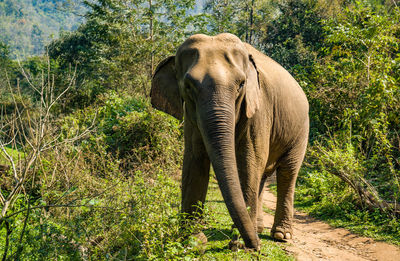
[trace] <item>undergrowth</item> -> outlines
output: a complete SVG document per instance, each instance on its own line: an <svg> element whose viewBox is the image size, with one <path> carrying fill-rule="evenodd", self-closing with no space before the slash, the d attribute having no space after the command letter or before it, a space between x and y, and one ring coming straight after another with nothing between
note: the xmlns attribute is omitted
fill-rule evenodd
<svg viewBox="0 0 400 261"><path fill-rule="evenodd" d="M91 127L91 133L72 143L65 143L41 154L40 159L32 179L27 182L25 191L19 195L6 218L9 229L5 229L4 222L0 230L0 253L4 253L8 231L9 247L6 259L35 260L248 260L291 260L281 248L279 244L274 242L267 236L262 236L262 248L260 253L254 253L241 250L234 252L228 249L228 244L232 237L232 222L215 180L211 180L208 198L205 208L205 221L195 222L182 228L181 223L183 217L180 213L180 186L179 175L182 162L183 144L181 123L173 118L152 108L146 100L125 95L123 99L117 93L110 93L99 98L97 104L75 112L59 120L60 141L66 141ZM202 231L208 236L208 243L204 246L196 238L190 235ZM8 183L2 182L2 193L9 193ZM12 179L11 173L6 173L7 179Z"/></svg>
<svg viewBox="0 0 400 261"><path fill-rule="evenodd" d="M228 249L228 245L233 236L232 233L236 233L232 229L233 222L232 222L218 186L216 179L212 178L210 182L207 198L206 207L208 214L206 218L206 225L203 231L208 238L208 242L205 253L200 256L200 260L294 260L293 256L288 256L286 252L283 250L282 243L275 242L269 235L269 231L265 231L259 235L261 240L261 249L259 253L253 253L240 250L237 252L233 252Z"/></svg>
<svg viewBox="0 0 400 261"><path fill-rule="evenodd" d="M308 149L308 151L305 162L302 169L299 174L295 197L295 207L304 211L319 219L324 220L333 226L346 228L353 232L379 240L385 241L400 245L400 223L397 218L393 213L383 211L378 208L371 208L363 203L355 191L350 185L334 174L336 172L341 171L345 173L350 177L364 176L369 177L365 174L366 168L363 166L370 163L355 155L353 148L348 144L343 145L344 149L339 148L338 146L324 147L321 154L321 144L314 145ZM386 182L388 187L390 182Z"/></svg>

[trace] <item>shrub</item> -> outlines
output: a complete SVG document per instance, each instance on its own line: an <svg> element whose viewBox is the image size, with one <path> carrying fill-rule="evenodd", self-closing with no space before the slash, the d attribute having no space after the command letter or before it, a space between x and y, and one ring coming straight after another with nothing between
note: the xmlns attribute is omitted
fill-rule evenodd
<svg viewBox="0 0 400 261"><path fill-rule="evenodd" d="M63 138L65 139L81 131L91 125L94 119L95 132L81 144L83 148L94 151L98 150L99 146L106 150L98 153L111 153L124 164L124 169L135 168L135 170L148 170L156 165L164 168L175 167L182 162L183 142L183 132L179 121L164 113L154 110L147 101L142 98L138 98L126 96L123 99L115 93L111 92L110 94L104 95L100 98L96 105L76 112L66 118L63 127L64 133Z"/></svg>

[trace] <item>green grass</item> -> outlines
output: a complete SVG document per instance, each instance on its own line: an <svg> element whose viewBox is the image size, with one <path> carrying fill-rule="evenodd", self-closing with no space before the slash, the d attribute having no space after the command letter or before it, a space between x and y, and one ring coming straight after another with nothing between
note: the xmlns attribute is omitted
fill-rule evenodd
<svg viewBox="0 0 400 261"><path fill-rule="evenodd" d="M134 101L130 102L113 95L105 98L105 105L99 109L98 120L99 129L72 150L68 147L61 147L57 154L48 152L40 159L34 185L29 192L34 196L25 197L22 193L9 213L19 212L8 220L13 227L10 242L8 257L17 251L27 211L17 212L27 208L28 198L31 207L35 207L30 213L22 243L21 260L210 260L294 260L283 249L282 244L273 241L266 233L261 236L262 248L259 253L243 251L233 252L227 247L232 238L232 222L215 179L211 178L206 205L206 213L204 221L182 228L182 215L180 211L180 182L174 178L181 165L183 143L180 123L172 118ZM76 115L66 119L63 128L65 137L73 136L76 131L76 126L85 126L90 111L79 111ZM202 230L208 238L208 244L202 245L190 234ZM4 252L6 231L3 226L0 230L0 253ZM7 152L17 159L23 156L20 152L7 148ZM116 150L120 152L123 148L125 155L110 156ZM48 208L43 206L55 204L61 207ZM82 248L88 256L83 258ZM0 162L7 161L0 155ZM71 204L75 207L62 207Z"/></svg>
<svg viewBox="0 0 400 261"><path fill-rule="evenodd" d="M208 227L204 232L208 238L208 241L205 253L199 256L199 260L294 260L293 256L288 256L282 248L281 243L275 242L269 237L269 232L265 231L260 237L261 241L261 251L258 253L253 253L240 250L237 252L233 252L227 247L232 237L232 231L231 227L233 223L228 212L217 183L214 178L210 182L206 205L208 213L207 222Z"/></svg>
<svg viewBox="0 0 400 261"><path fill-rule="evenodd" d="M23 154L18 151L8 147L5 147L6 152L14 159L15 162L17 160L19 156L22 157L23 157ZM9 165L9 161L8 160L2 151L0 149L0 164L4 164Z"/></svg>
<svg viewBox="0 0 400 261"><path fill-rule="evenodd" d="M379 211L380 210L371 211L363 208L358 205L353 191L334 176L321 173L316 174L315 172L309 177L310 173L303 172L302 175L307 175L300 179L297 185L295 197L295 208L305 212L314 217L324 221L335 227L342 227L347 229L356 234L372 238L376 240L389 242L400 246L400 223L397 219Z"/></svg>
<svg viewBox="0 0 400 261"><path fill-rule="evenodd" d="M378 210L371 212L367 210L360 209L351 202L341 202L339 203L322 201L320 202L314 202L310 204L310 200L306 198L296 197L295 204L296 208L305 212L316 218L317 218L326 222L332 226L345 228L356 234L376 239L374 240L389 242L400 246L400 222L394 217L390 217L385 214L380 213Z"/></svg>

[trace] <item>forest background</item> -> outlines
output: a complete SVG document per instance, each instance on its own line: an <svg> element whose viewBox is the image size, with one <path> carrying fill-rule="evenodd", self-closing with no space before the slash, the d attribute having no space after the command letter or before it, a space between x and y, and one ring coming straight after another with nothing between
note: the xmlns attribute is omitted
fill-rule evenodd
<svg viewBox="0 0 400 261"><path fill-rule="evenodd" d="M245 1L209 0L197 2L192 0L116 0L24 1L0 0L0 252L3 260L26 260L179 259L233 257L248 259L248 252L231 253L227 247L231 233L229 217L223 204L218 205L210 199L221 199L215 181L211 181L205 221L181 231L179 227L179 171L183 154L182 124L174 118L151 108L149 98L151 77L158 62L172 54L187 37L195 33L216 34L222 32L233 33L277 61L293 74L307 95L310 105L311 133L306 158L297 183L296 207L331 223L374 238L400 244L399 202L400 198L400 84L400 10L395 0L249 0ZM293 258L283 252L281 246L264 237L261 255L275 261ZM202 229L210 239L205 250L190 234Z"/></svg>

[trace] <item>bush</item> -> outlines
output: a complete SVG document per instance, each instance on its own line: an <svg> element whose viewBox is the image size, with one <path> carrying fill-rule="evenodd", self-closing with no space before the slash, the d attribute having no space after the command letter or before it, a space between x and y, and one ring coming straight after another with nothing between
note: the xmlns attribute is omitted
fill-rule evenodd
<svg viewBox="0 0 400 261"><path fill-rule="evenodd" d="M344 226L355 232L378 239L390 241L400 245L400 224L397 220L396 215L391 206L384 199L382 194L378 192L366 172L368 166L368 162L358 154L357 149L349 142L340 143L339 141L347 139L338 137L331 137L323 143L316 142L307 150L306 161L302 169L299 174L295 198L295 203L296 207L305 210L314 216L328 221L333 225L340 226Z"/></svg>
<svg viewBox="0 0 400 261"><path fill-rule="evenodd" d="M28 183L27 196L18 198L7 218L11 231L8 256L29 260L58 259L89 259L104 260L112 257L121 258L127 256L145 260L156 257L169 259L189 249L182 245L188 243L187 239L182 238L179 229L179 192L177 181L171 178L176 176L177 164L181 164L183 148L181 127L178 121L163 113L153 110L146 100L126 96L122 98L113 92L102 96L95 105L78 111L58 121L59 127L53 126L61 131L58 146L41 153L33 178ZM70 144L69 139L80 135L90 126L91 132ZM2 223L1 238L5 238L6 229ZM5 242L1 241L0 252L4 252Z"/></svg>
<svg viewBox="0 0 400 261"><path fill-rule="evenodd" d="M99 151L99 153L110 153L122 162L125 170L131 168L142 170L149 170L157 165L166 168L175 167L182 162L183 142L183 132L179 121L164 113L154 110L147 101L142 98L136 98L125 95L124 99L112 92L112 93L101 96L96 105L76 112L66 118L63 127L65 138L75 135L92 124L94 119L95 132L81 144L84 149L95 151L100 147L105 148L104 152Z"/></svg>

